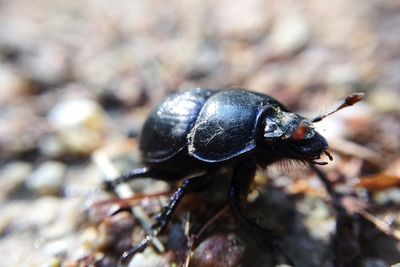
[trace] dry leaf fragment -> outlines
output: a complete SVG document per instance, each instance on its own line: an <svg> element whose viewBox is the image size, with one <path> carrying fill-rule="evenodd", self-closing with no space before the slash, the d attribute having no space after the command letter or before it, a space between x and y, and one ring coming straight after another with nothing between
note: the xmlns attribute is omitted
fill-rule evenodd
<svg viewBox="0 0 400 267"><path fill-rule="evenodd" d="M372 191L380 191L388 189L395 187L400 186L400 177L395 175L385 174L379 174L374 176L362 177L360 180L356 185L355 183L355 187L359 188L363 188Z"/></svg>

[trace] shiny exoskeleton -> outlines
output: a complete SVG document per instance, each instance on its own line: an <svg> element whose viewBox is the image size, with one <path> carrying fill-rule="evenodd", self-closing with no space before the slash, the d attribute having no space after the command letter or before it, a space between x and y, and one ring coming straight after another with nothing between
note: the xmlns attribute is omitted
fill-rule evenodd
<svg viewBox="0 0 400 267"><path fill-rule="evenodd" d="M273 247L273 234L268 230L261 227L246 217L241 210L241 203L249 185L258 166L263 168L272 163L284 159L292 159L314 163L328 147L326 140L313 129L312 121L288 110L285 106L269 96L243 89L225 90L198 89L178 93L171 96L153 110L144 124L139 143L143 161L146 167L135 170L110 182L107 186L111 188L122 182L141 177L151 177L171 181L187 178L172 196L168 205L157 218L153 227L154 231L139 244L123 254L123 259L145 247L154 236L164 229L178 203L186 193L204 189L210 184L209 177L223 166L232 168L233 172L228 193L228 201L235 218L259 241Z"/></svg>

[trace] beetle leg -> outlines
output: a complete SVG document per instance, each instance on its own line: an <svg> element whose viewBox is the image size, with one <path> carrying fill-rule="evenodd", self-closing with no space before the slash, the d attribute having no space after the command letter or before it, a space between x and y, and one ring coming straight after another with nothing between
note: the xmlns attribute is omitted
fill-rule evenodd
<svg viewBox="0 0 400 267"><path fill-rule="evenodd" d="M230 207L234 216L241 226L243 226L252 236L256 241L262 244L267 247L270 251L278 250L288 263L294 266L293 262L290 259L283 250L277 243L278 237L272 230L265 228L257 224L248 218L244 213L241 206L243 202L242 197L247 190L247 186L242 186L249 181L255 174L255 167L248 166L241 164L235 168L234 176L232 178L229 189L228 194L228 199Z"/></svg>
<svg viewBox="0 0 400 267"><path fill-rule="evenodd" d="M186 179L183 183L174 193L171 197L168 204L164 208L162 212L156 217L156 221L152 226L153 229L159 228L161 232L167 224L177 206L186 193L195 192L201 191L210 185L210 180L206 178L209 178L209 173L193 177Z"/></svg>
<svg viewBox="0 0 400 267"><path fill-rule="evenodd" d="M156 217L155 222L152 226L153 232L145 237L141 242L127 251L124 252L121 258L121 262L124 262L130 258L134 254L143 250L152 240L156 236L162 231L164 230L177 206L182 199L186 193L197 192L202 190L210 185L209 173L197 176L186 179L183 183L174 193L171 197L167 206L164 207L162 212Z"/></svg>
<svg viewBox="0 0 400 267"><path fill-rule="evenodd" d="M119 185L120 184L128 182L137 178L142 178L149 177L161 180L168 180L166 181L178 180L182 178L183 177L178 176L178 175L163 171L158 170L153 168L143 167L144 168L139 168L131 170L131 171L111 180L104 181L102 186L105 190L109 191L113 191L115 187Z"/></svg>

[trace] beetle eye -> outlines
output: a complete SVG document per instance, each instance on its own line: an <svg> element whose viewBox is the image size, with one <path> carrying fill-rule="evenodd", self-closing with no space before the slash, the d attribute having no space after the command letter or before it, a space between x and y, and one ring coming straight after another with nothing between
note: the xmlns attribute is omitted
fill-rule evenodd
<svg viewBox="0 0 400 267"><path fill-rule="evenodd" d="M282 136L283 134L283 132L277 124L273 120L267 119L266 124L264 131L264 137L269 138L277 138Z"/></svg>
<svg viewBox="0 0 400 267"><path fill-rule="evenodd" d="M291 136L291 140L292 139L296 141L299 141L305 139L309 137L311 137L309 131L309 126L305 124L301 124L295 129Z"/></svg>

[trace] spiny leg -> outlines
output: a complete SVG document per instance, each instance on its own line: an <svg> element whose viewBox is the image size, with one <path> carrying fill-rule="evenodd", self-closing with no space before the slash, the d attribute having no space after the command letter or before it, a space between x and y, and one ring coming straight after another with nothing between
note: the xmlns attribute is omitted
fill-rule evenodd
<svg viewBox="0 0 400 267"><path fill-rule="evenodd" d="M236 166L234 174L232 178L228 193L228 198L229 204L233 214L236 219L252 236L257 242L267 247L270 251L278 250L285 258L288 263L294 266L293 262L290 259L283 250L277 243L278 238L276 234L274 234L272 230L263 227L257 224L248 218L244 213L241 206L243 202L242 197L247 191L248 187L246 186L255 174L256 167L251 165L240 164Z"/></svg>
<svg viewBox="0 0 400 267"><path fill-rule="evenodd" d="M152 226L153 232L145 237L141 242L127 251L124 252L121 258L121 262L125 262L134 254L143 250L152 240L156 236L162 231L164 230L177 206L182 199L186 193L197 192L202 190L210 185L210 175L208 172L207 174L201 175L186 179L183 183L174 193L171 197L167 206L165 206L160 214L156 218L156 222Z"/></svg>

